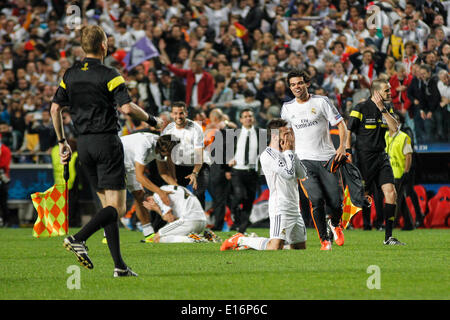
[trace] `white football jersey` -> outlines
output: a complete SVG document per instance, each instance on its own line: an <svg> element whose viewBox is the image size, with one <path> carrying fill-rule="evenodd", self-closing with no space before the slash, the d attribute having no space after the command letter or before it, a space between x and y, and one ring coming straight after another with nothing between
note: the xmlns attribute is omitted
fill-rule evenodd
<svg viewBox="0 0 450 320"><path fill-rule="evenodd" d="M175 122L170 122L167 126L163 131L161 135L170 134L175 136L180 139L180 143L176 146L172 152L172 161L177 165L195 165L196 160L194 156L194 149L203 148L204 146L204 136L203 131L201 126L195 122L187 118L187 123L185 127L181 129L176 128ZM208 162L204 152L204 162Z"/></svg>
<svg viewBox="0 0 450 320"><path fill-rule="evenodd" d="M161 190L173 192L168 195L170 202L170 206L165 205L162 201L158 194L155 193L153 196L155 201L161 209L163 215L172 209L172 214L177 217L186 221L191 220L202 221L206 221L206 216L204 212L200 202L197 197L190 192L187 188L181 186L167 185L161 186Z"/></svg>
<svg viewBox="0 0 450 320"><path fill-rule="evenodd" d="M296 215L300 214L298 183L296 178L301 179L306 178L306 170L296 156L294 152L289 150L281 152L268 146L260 157L261 168L264 174L270 191L270 195L268 203L269 207L269 215L272 216L279 214L283 214Z"/></svg>
<svg viewBox="0 0 450 320"><path fill-rule="evenodd" d="M146 132L140 132L120 137L121 138L124 150L125 168L127 172L135 171L135 161L143 165L146 165L155 159L162 160L160 156L155 153L155 149L156 143L159 137L158 135Z"/></svg>
<svg viewBox="0 0 450 320"><path fill-rule="evenodd" d="M288 121L294 132L295 138L295 152L298 156L300 160L309 160L328 161L336 152L330 136L329 127L329 123L333 126L344 120L336 108L326 96L312 95L307 102L300 104L294 99L288 102L284 103L281 112L281 118Z"/></svg>

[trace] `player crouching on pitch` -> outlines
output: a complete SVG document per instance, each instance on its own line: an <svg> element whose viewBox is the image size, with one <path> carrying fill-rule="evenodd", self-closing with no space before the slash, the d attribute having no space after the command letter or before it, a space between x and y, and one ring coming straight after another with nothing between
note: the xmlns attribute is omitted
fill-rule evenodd
<svg viewBox="0 0 450 320"><path fill-rule="evenodd" d="M169 223L150 236L152 243L174 243L213 242L220 242L219 237L209 230L205 229L206 225L206 216L200 202L197 197L184 187L173 185L165 185L160 188L167 193L170 201L170 205L165 205L157 192L152 196L147 197L143 204L146 209L154 211L161 215L162 219ZM198 235L203 232L203 236Z"/></svg>
<svg viewBox="0 0 450 320"><path fill-rule="evenodd" d="M288 125L287 121L280 119L273 119L267 124L270 131L270 141L269 145L261 155L260 160L262 170L266 178L270 193L268 205L270 222L270 238L258 237L245 237L242 233L238 233L223 242L220 251L249 249L262 250L301 249L306 249L306 241L307 237L305 225L300 211L298 186L297 179L302 179L306 177L306 170L296 156L294 152L294 135L292 130Z"/></svg>

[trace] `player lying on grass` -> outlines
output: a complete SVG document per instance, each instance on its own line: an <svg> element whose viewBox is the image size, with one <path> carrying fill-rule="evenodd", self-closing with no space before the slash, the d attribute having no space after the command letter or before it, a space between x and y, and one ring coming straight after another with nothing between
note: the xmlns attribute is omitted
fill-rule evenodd
<svg viewBox="0 0 450 320"><path fill-rule="evenodd" d="M291 128L288 127L286 121L281 119L273 119L267 124L270 131L270 141L269 145L261 155L260 158L261 167L266 179L270 192L269 203L268 201L270 224L270 238L258 237L245 237L241 232L224 241L220 249L221 251L230 250L238 250L250 248L257 250L280 250L284 248L297 249L306 249L306 228L300 212L297 178L302 179L306 177L306 172L305 170L293 151L294 147L294 136Z"/></svg>
<svg viewBox="0 0 450 320"><path fill-rule="evenodd" d="M169 222L156 233L154 233L146 239L147 242L162 243L180 243L205 242L209 241L216 242L221 240L211 231L206 229L206 216L199 200L185 187L173 185L165 185L160 188L166 192L170 201L170 205L165 204L157 193L152 196L147 197L143 204L146 209L154 211L161 215L162 220ZM201 232L204 236L200 236Z"/></svg>

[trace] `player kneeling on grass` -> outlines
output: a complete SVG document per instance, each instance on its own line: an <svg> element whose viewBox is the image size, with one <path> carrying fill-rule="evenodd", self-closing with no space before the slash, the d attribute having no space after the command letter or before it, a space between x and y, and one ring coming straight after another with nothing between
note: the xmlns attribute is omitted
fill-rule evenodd
<svg viewBox="0 0 450 320"><path fill-rule="evenodd" d="M206 216L199 200L185 187L172 185L165 185L160 188L167 193L170 201L170 205L165 204L157 193L152 196L147 197L143 204L146 209L154 211L161 215L162 219L169 223L147 238L152 240L146 242L163 243L181 243L204 242L210 241L215 243L220 239L211 231L205 229L206 223ZM201 232L204 236L200 236Z"/></svg>
<svg viewBox="0 0 450 320"><path fill-rule="evenodd" d="M238 250L250 248L257 250L280 250L284 248L297 249L306 249L306 228L300 212L297 178L302 179L306 177L306 171L298 159L293 151L294 147L294 136L291 128L288 127L286 121L281 119L273 119L267 124L270 131L270 141L269 145L261 155L260 158L261 167L264 174L270 191L270 195L268 204L270 221L270 238L256 237L245 237L243 234L239 233L224 241L220 249L221 251L230 250Z"/></svg>

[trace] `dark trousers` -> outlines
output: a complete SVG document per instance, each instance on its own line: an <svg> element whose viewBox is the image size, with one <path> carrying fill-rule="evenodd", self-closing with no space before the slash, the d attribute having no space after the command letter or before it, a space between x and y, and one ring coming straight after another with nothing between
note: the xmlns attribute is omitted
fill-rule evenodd
<svg viewBox="0 0 450 320"><path fill-rule="evenodd" d="M434 132L436 124L436 115L437 114L433 113L433 117L430 119L422 119L420 115L420 110L416 110L414 116L415 132L416 130L417 142L420 144L425 143L429 143L433 141L435 137L434 136ZM439 119L439 114L438 117Z"/></svg>
<svg viewBox="0 0 450 320"><path fill-rule="evenodd" d="M5 225L10 224L15 224L14 221L9 221L13 219L11 219L7 204L8 196L8 189L9 183L4 183L0 181L0 212L1 210L3 220Z"/></svg>
<svg viewBox="0 0 450 320"><path fill-rule="evenodd" d="M198 198L204 210L205 210L205 193L209 183L209 178L210 170L209 165L204 163L197 177L197 189L193 190L193 194ZM194 166L185 166L175 165L176 176L177 182L182 186L187 187L190 180L185 178L187 176L191 174L193 170Z"/></svg>
<svg viewBox="0 0 450 320"><path fill-rule="evenodd" d="M406 202L406 197L410 197L411 200L416 214L416 224L422 225L424 218L424 212L422 212L422 210L420 206L418 197L414 189L414 180L411 176L412 172L410 172L409 179L404 180L403 183L403 196L405 200L405 204Z"/></svg>
<svg viewBox="0 0 450 320"><path fill-rule="evenodd" d="M213 164L210 166L209 185L208 189L212 197L212 205L214 221L214 225L213 230L221 231L223 227L226 210L226 206L229 195L230 189L230 183L225 177L225 171L222 164Z"/></svg>
<svg viewBox="0 0 450 320"><path fill-rule="evenodd" d="M308 172L308 178L302 182L302 186L306 189L307 196L311 203L314 222L321 241L329 240L326 222L326 218L325 203L330 207L331 222L334 226L338 226L342 215L343 209L342 205L343 201L343 191L338 174L329 172L324 166L327 162L325 161L301 160Z"/></svg>
<svg viewBox="0 0 450 320"><path fill-rule="evenodd" d="M79 194L78 185L74 184L73 188L69 191L68 199L69 203L69 227L81 227L82 224L80 211L79 208Z"/></svg>
<svg viewBox="0 0 450 320"><path fill-rule="evenodd" d="M398 194L397 201L397 210L395 219L398 224L399 217L403 217L404 221L403 229L410 230L414 228L414 222L410 211L406 201L406 197L410 196L413 203L416 214L416 221L420 222L423 220L417 196L414 191L411 185L409 185L407 180L395 179L395 186ZM416 201L413 200L414 195Z"/></svg>
<svg viewBox="0 0 450 320"><path fill-rule="evenodd" d="M258 186L258 173L254 170L242 170L232 169L231 177L232 193L231 210L233 217L233 221L234 221L232 229L242 233L246 230L250 223L249 219ZM239 207L242 203L242 209Z"/></svg>
<svg viewBox="0 0 450 320"><path fill-rule="evenodd" d="M299 189L300 206L301 210L302 217L304 221L306 227L314 227L314 224L312 218L311 206L310 202L303 189L300 182L299 183L300 185L298 189ZM327 213L332 211L331 210L327 205Z"/></svg>

